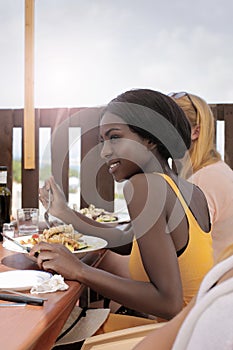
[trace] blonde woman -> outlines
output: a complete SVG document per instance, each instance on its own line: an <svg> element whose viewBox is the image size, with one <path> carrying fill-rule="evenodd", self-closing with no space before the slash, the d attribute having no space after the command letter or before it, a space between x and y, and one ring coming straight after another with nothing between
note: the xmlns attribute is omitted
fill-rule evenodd
<svg viewBox="0 0 233 350"><path fill-rule="evenodd" d="M215 261L223 249L231 243L233 243L233 172L231 168L222 160L220 155L215 146L215 127L213 114L208 104L201 98L195 95L184 92L179 93L173 93L169 94L183 110L191 124L192 130L191 134L192 144L183 161L183 166L180 175L200 187L207 199L209 207L212 225L213 248Z"/></svg>

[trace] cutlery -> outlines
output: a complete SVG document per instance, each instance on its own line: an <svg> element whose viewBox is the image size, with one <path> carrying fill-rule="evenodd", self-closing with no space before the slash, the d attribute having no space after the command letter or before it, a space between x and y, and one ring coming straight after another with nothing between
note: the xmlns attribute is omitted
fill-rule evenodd
<svg viewBox="0 0 233 350"><path fill-rule="evenodd" d="M0 292L8 293L13 294L24 296L29 297L31 296L27 296L29 295L18 291L6 289L0 288ZM43 299L45 301L49 299L46 298L40 298ZM31 298L33 298L32 296Z"/></svg>
<svg viewBox="0 0 233 350"><path fill-rule="evenodd" d="M44 304L44 300L43 298L29 297L31 296L13 295L0 293L0 300L16 302L17 303L22 303L26 304L42 306Z"/></svg>
<svg viewBox="0 0 233 350"><path fill-rule="evenodd" d="M44 214L44 219L48 228L50 228L49 216L49 212L51 201L51 189L49 189L48 192L48 206Z"/></svg>
<svg viewBox="0 0 233 350"><path fill-rule="evenodd" d="M29 253L31 250L31 248L27 246L25 246L21 244L13 238L9 236L5 235L7 234L2 233L3 237L4 237L12 242L21 248Z"/></svg>
<svg viewBox="0 0 233 350"><path fill-rule="evenodd" d="M23 249L24 250L29 253L31 251L31 247L25 246L21 244L13 238L9 236L5 235L7 234L2 233L2 236L9 240L15 244L19 247ZM34 258L35 257L37 258L39 254L39 252L37 252L34 254Z"/></svg>
<svg viewBox="0 0 233 350"><path fill-rule="evenodd" d="M24 303L0 303L0 307L10 307L21 306L25 306L28 304Z"/></svg>

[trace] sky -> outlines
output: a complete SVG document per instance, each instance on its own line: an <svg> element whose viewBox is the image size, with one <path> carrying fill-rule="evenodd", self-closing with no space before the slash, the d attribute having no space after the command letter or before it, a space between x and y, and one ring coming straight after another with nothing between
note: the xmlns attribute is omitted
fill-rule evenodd
<svg viewBox="0 0 233 350"><path fill-rule="evenodd" d="M35 107L70 107L99 106L107 103L118 94L133 88L150 88L166 93L173 91L185 91L199 95L209 103L233 103L233 29L232 22L233 0L178 0L174 1L138 0L35 0ZM24 104L24 0L0 0L0 108L22 108Z"/></svg>

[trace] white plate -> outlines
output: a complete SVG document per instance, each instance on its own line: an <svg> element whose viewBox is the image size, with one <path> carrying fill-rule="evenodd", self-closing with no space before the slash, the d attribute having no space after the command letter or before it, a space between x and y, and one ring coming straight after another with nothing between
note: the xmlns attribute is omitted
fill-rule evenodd
<svg viewBox="0 0 233 350"><path fill-rule="evenodd" d="M106 247L108 243L107 241L101 238L96 237L92 236L83 235L79 240L80 241L86 242L87 246L88 247L73 252L73 253L78 254L82 254L88 252L94 251ZM25 250L19 247L15 244L9 240L5 240L3 243L3 247L9 250L22 253L27 253ZM22 240L26 240L30 238L32 236L21 236L14 239L19 242ZM32 246L29 243L28 246Z"/></svg>
<svg viewBox="0 0 233 350"><path fill-rule="evenodd" d="M107 224L114 227L120 225L130 223L130 219L126 218L128 219L121 219L114 221L108 221L110 222L104 221L103 221L99 223L106 224Z"/></svg>
<svg viewBox="0 0 233 350"><path fill-rule="evenodd" d="M108 242L105 240L104 239L92 236L83 235L79 240L80 242L81 240L87 243L88 247L80 250L74 251L74 253L79 254L77 253L82 253L89 252L101 249L107 246Z"/></svg>
<svg viewBox="0 0 233 350"><path fill-rule="evenodd" d="M122 214L124 213L118 214L116 212L116 214L118 217L118 219L114 221L103 221L99 223L108 224L112 226L117 226L123 224L129 223L130 222L130 218L128 214Z"/></svg>
<svg viewBox="0 0 233 350"><path fill-rule="evenodd" d="M20 291L21 290L28 290L32 288L32 286L34 286L43 282L51 278L51 274L47 272L34 270L12 270L14 271L10 271L2 272L0 274L0 289L16 290Z"/></svg>

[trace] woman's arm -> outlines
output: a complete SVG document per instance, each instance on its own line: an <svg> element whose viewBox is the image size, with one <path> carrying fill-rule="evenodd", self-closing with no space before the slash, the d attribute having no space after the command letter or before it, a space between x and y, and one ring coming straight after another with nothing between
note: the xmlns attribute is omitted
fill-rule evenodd
<svg viewBox="0 0 233 350"><path fill-rule="evenodd" d="M142 297L141 304L145 312L167 319L174 317L183 308L183 296L182 285L176 250L172 236L168 230L168 220L169 216L167 207L167 203L171 201L170 194L175 200L175 195L173 191L168 191L168 186L165 180L161 176L154 174L138 174L132 178L126 184L124 188L124 193L128 207L133 229L137 240L144 268L146 272L150 282L154 287L154 301L150 306L150 310L147 310L146 301L146 296ZM186 237L188 237L188 227L187 222L183 230L186 230Z"/></svg>
<svg viewBox="0 0 233 350"><path fill-rule="evenodd" d="M133 218L133 228L137 234L139 246L141 253L144 266L148 276L148 281L136 281L118 276L88 266L79 261L72 253L68 254L64 247L60 246L40 244L32 250L32 255L36 250L40 251L38 262L40 266L47 270L51 269L61 274L66 278L76 280L90 287L98 293L123 305L136 310L168 319L174 317L181 309L183 304L182 289L178 264L175 249L170 235L166 233L166 227L167 223L165 205L162 201L162 196L157 187L153 177L153 182L152 187L156 189L147 196L147 180L144 175L138 177L132 181L134 195L130 197L127 187L126 192L128 204ZM106 232L110 233L114 230L106 228ZM158 202L158 207L154 204ZM159 200L155 197L158 195Z"/></svg>
<svg viewBox="0 0 233 350"><path fill-rule="evenodd" d="M137 281L130 279L120 277L99 269L88 266L80 260L64 246L60 244L50 244L45 242L41 242L33 247L29 255L33 256L36 252L40 252L37 261L40 268L49 271L54 271L69 280L75 280L91 288L102 295L130 308L143 312L150 313L153 305L159 303L160 296L158 291L153 284L149 282Z"/></svg>
<svg viewBox="0 0 233 350"><path fill-rule="evenodd" d="M52 195L51 205L49 210L52 215L58 218L64 222L72 225L78 231L86 235L90 235L99 237L104 239L108 241L108 247L112 248L120 253L126 254L130 254L131 245L133 237L133 232L132 227L128 226L127 230L121 230L117 228L107 224L103 224L93 220L80 213L76 212L69 207L66 201L64 194L59 187L55 182L53 177L45 182L45 186L39 190L41 203L46 207L48 198L48 190L51 189ZM122 249L118 247L123 247Z"/></svg>

